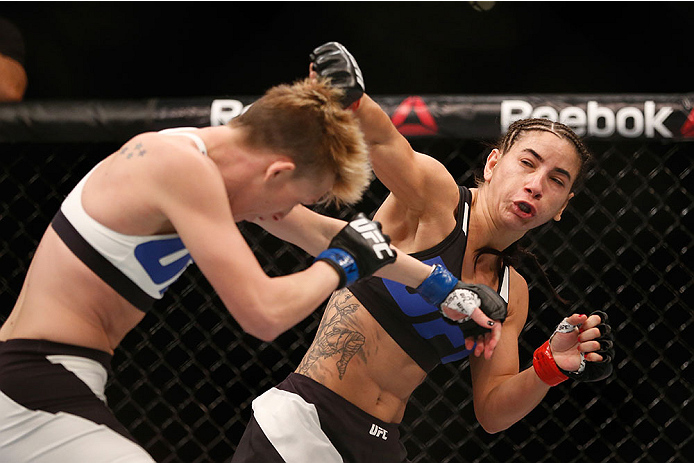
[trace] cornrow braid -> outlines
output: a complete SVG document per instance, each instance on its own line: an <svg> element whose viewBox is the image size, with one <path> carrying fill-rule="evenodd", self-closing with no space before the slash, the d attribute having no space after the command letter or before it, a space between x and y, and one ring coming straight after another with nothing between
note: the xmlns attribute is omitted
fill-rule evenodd
<svg viewBox="0 0 694 463"><path fill-rule="evenodd" d="M577 176L572 185L572 191L583 181L590 166L593 162L593 157L587 147L571 128L562 123L544 119L531 118L516 121L511 124L506 132L493 147L499 150L502 155L511 149L516 142L528 131L542 131L552 133L558 137L569 141L573 145L580 159L580 167ZM490 254L498 256L498 271L502 271L504 266L518 267L523 260L529 260L538 272L543 284L550 290L555 299L565 305L569 302L560 296L555 290L536 256L521 246L518 240L502 251L487 247L477 249L474 261L476 267L480 257L485 254ZM479 184L484 180L478 180Z"/></svg>
<svg viewBox="0 0 694 463"><path fill-rule="evenodd" d="M581 164L577 177L572 186L572 191L582 182L590 166L593 162L593 157L588 149L582 141L571 128L562 123L544 119L532 118L530 119L522 119L512 123L507 131L501 138L494 147L498 149L502 155L512 148L512 147L524 133L531 131L543 131L552 133L558 137L567 140L572 143L579 157Z"/></svg>

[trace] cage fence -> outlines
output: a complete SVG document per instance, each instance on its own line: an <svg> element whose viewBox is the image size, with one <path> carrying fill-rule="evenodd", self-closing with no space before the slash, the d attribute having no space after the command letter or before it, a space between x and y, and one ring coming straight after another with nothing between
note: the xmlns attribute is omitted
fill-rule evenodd
<svg viewBox="0 0 694 463"><path fill-rule="evenodd" d="M597 160L560 220L527 233L522 245L537 256L554 287L569 303L565 306L557 302L529 267L518 268L530 285L530 311L520 339L520 368L529 367L534 349L543 343L567 313L608 312L616 341L615 374L606 381L594 383L565 383L553 388L537 408L506 431L488 435L475 420L467 361L438 366L412 396L400 430L411 462L650 462L654 463L694 461L693 367L694 349L692 248L694 244L694 142L613 140L588 143ZM107 387L109 406L158 463L228 462L249 418L251 401L296 368L311 342L322 313L322 308L269 344L244 334L199 271L193 265L115 351L112 376ZM6 319L15 301L34 250L64 196L97 161L117 148L116 143L3 143L0 173L0 323ZM440 159L460 184L471 186L488 153L483 141L444 136L411 138L414 149ZM269 235L255 225L243 223L241 230L268 275L281 275L305 268L312 259L302 251ZM347 219L357 212L373 213L388 192L376 179L361 202L352 208L320 211Z"/></svg>

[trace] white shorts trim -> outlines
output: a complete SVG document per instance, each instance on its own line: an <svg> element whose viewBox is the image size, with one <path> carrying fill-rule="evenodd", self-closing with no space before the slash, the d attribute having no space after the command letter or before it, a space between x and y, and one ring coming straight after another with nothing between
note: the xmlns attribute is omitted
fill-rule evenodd
<svg viewBox="0 0 694 463"><path fill-rule="evenodd" d="M59 364L78 377L81 381L85 383L96 396L105 403L107 402L105 395L105 385L108 378L108 374L106 370L99 362L88 358L70 355L46 355L46 359L54 364Z"/></svg>
<svg viewBox="0 0 694 463"><path fill-rule="evenodd" d="M296 394L276 388L272 388L257 398L252 403L253 413L256 421L269 441L284 460L288 463L305 463L310 462L333 463L342 463L343 459L322 430L316 407Z"/></svg>
<svg viewBox="0 0 694 463"><path fill-rule="evenodd" d="M15 402L0 390L0 462L43 463L156 463L145 450L133 442L107 427L77 416L61 412L55 414L43 411L30 410Z"/></svg>

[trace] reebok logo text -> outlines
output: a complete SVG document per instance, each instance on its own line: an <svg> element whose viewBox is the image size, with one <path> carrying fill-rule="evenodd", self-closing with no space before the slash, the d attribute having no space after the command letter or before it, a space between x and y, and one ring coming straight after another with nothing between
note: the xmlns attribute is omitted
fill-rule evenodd
<svg viewBox="0 0 694 463"><path fill-rule="evenodd" d="M623 107L615 112L608 106L600 106L597 101L588 101L585 110L576 106L568 106L558 111L554 107L548 106L533 107L529 102L522 100L503 100L501 104L501 112L500 117L502 133L506 132L508 128L514 121L527 118L543 118L563 123L572 128L578 136L610 137L616 132L626 138L636 138L644 135L649 138L654 138L656 133L665 138L672 138L673 134L664 124L665 120L673 113L673 107L663 106L657 111L655 101L645 101L642 110L638 107L632 106Z"/></svg>

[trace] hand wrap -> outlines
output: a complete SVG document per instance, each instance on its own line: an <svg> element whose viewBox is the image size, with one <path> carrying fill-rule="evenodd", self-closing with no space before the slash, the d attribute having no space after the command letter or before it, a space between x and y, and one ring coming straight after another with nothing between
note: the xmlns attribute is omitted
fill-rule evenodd
<svg viewBox="0 0 694 463"><path fill-rule="evenodd" d="M365 87L362 73L355 59L344 46L337 42L328 42L314 49L310 56L313 68L321 77L329 78L331 82L332 86L343 90L344 94L342 101L345 108L357 109L360 99L365 91Z"/></svg>
<svg viewBox="0 0 694 463"><path fill-rule="evenodd" d="M600 349L594 352L602 356L602 362L585 361L585 355L581 352L581 362L579 368L575 371L567 371L560 368L555 361L550 346L552 337L557 333L570 333L578 326L568 323L565 318L557 327L548 341L535 351L533 358L533 366L540 379L551 386L561 383L569 377L577 381L590 382L602 380L610 376L613 370L612 359L614 358L613 339L610 326L607 322L608 316L604 311L594 311L589 316L596 315L600 316L602 322L596 326L600 331L600 336L594 340L600 342Z"/></svg>
<svg viewBox="0 0 694 463"><path fill-rule="evenodd" d="M379 222L369 220L363 213L359 213L356 217L340 230L331 241L328 249L322 252L316 257L315 261L324 261L333 266L340 276L340 283L338 288L348 286L361 278L369 276L382 267L395 261L396 257L395 250L390 247L390 236L381 233L381 226Z"/></svg>
<svg viewBox="0 0 694 463"><path fill-rule="evenodd" d="M535 350L533 357L533 367L536 373L541 380L550 386L554 386L559 384L568 378L557 366L551 351L550 344L550 340L547 340L542 346Z"/></svg>
<svg viewBox="0 0 694 463"><path fill-rule="evenodd" d="M478 306L488 317L494 320L505 321L507 314L507 305L501 296L486 285L466 284L460 281L441 265L436 264L430 275L416 290L426 302L439 308L443 317L447 322L462 325L466 337L475 337L490 331L490 327L485 329L469 318ZM464 314L466 318L459 320L451 320L442 309L442 305Z"/></svg>

